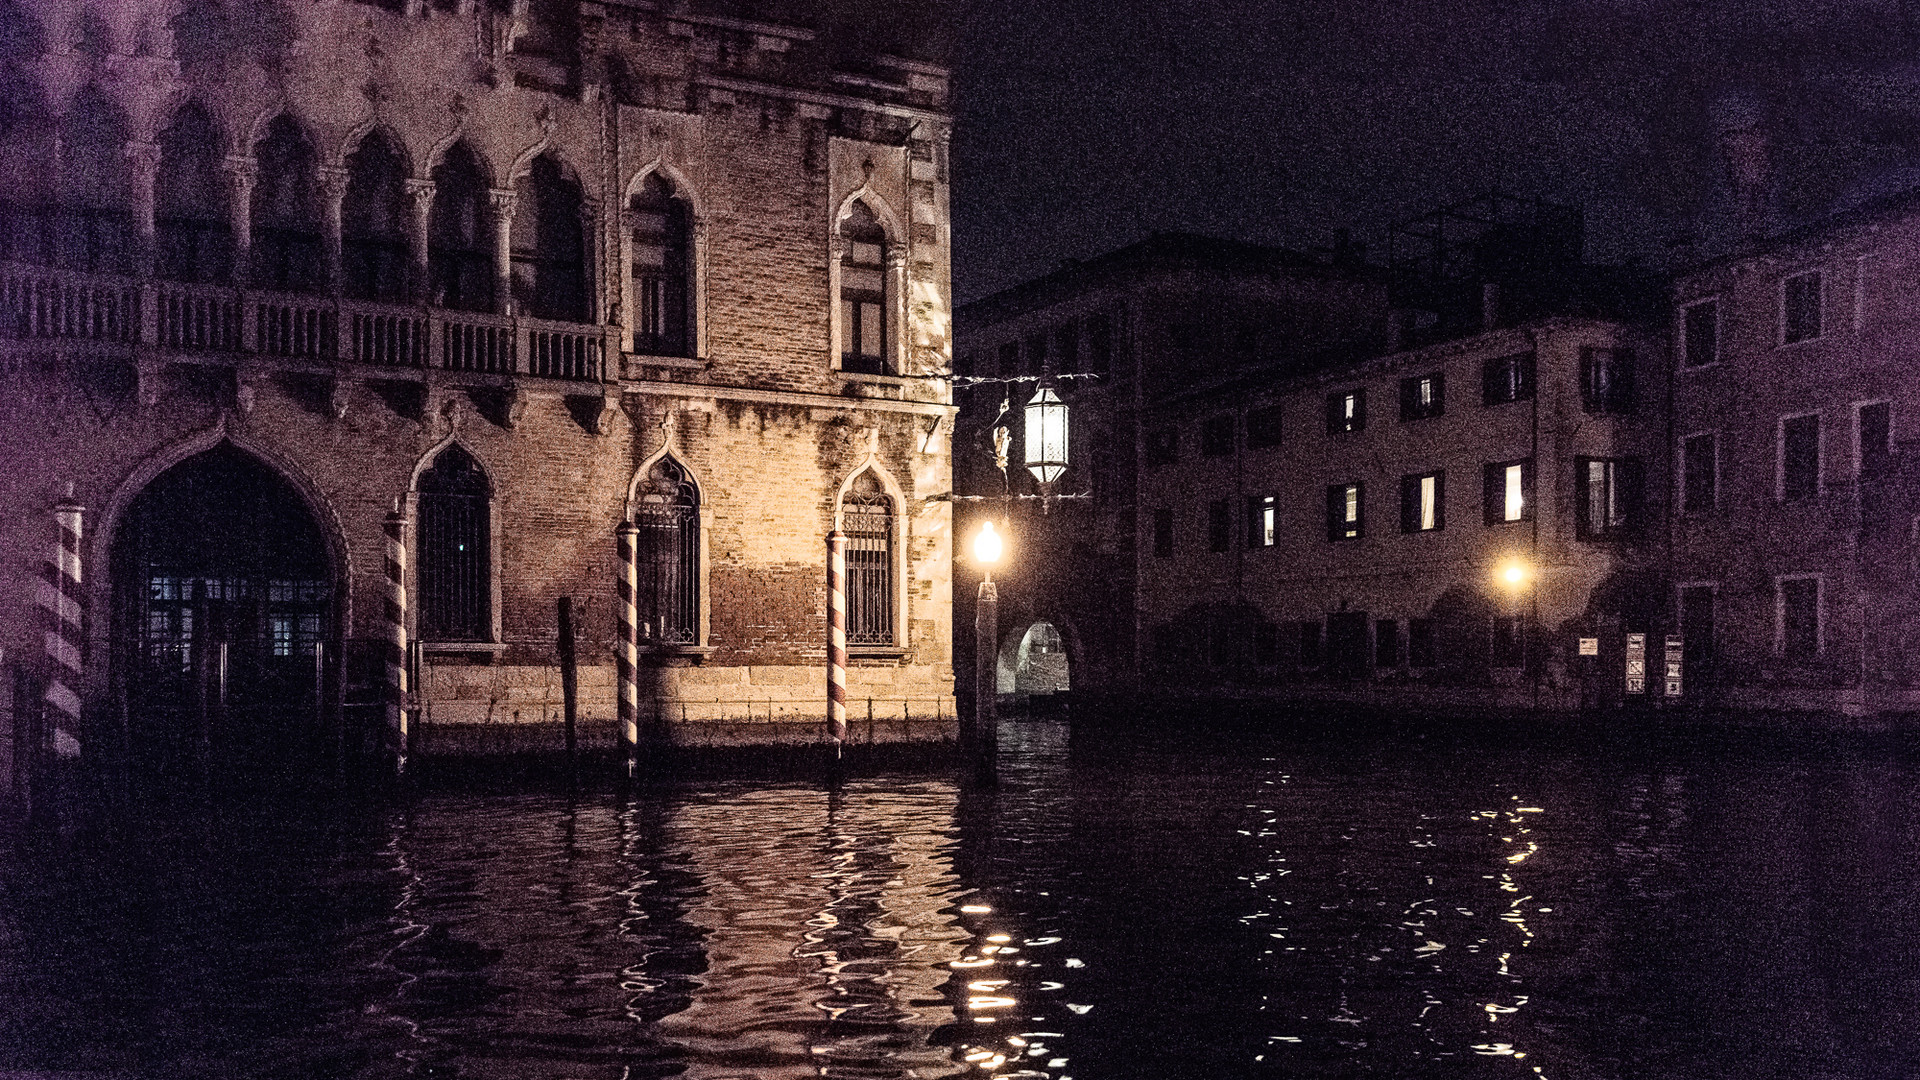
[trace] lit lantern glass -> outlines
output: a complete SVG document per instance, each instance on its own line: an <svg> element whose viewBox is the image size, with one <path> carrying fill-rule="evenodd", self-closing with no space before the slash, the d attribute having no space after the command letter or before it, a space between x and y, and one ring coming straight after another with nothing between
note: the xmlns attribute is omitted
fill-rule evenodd
<svg viewBox="0 0 1920 1080"><path fill-rule="evenodd" d="M1050 388L1042 386L1025 406L1025 465L1041 484L1052 484L1060 478L1068 464L1068 407Z"/></svg>
<svg viewBox="0 0 1920 1080"><path fill-rule="evenodd" d="M992 521L988 519L976 535L973 542L975 560L984 566L990 566L999 560L1003 551L1002 539L994 529Z"/></svg>

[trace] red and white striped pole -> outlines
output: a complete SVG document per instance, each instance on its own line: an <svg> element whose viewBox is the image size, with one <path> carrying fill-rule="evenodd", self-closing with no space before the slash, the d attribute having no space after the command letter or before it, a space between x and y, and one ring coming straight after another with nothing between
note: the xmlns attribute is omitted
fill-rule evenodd
<svg viewBox="0 0 1920 1080"><path fill-rule="evenodd" d="M847 537L837 526L828 536L829 560L829 639L828 662L828 711L829 733L839 758L847 733L846 703L847 627L845 590Z"/></svg>
<svg viewBox="0 0 1920 1080"><path fill-rule="evenodd" d="M71 483L64 498L54 507L58 540L53 559L46 564L38 591L38 602L45 615L45 649L49 662L48 680L43 700L47 707L52 748L57 758L77 759L82 751L79 739L81 708L79 693L82 687L84 640L81 543L83 507L74 499Z"/></svg>
<svg viewBox="0 0 1920 1080"><path fill-rule="evenodd" d="M404 769L408 747L407 684L407 634L406 541L407 516L397 504L384 520L386 593L384 608L386 636L386 715L387 731L397 768Z"/></svg>
<svg viewBox="0 0 1920 1080"><path fill-rule="evenodd" d="M637 565L637 543L638 529L632 522L625 522L617 529L620 575L617 585L617 709L629 777L635 773L638 764L637 603L638 570Z"/></svg>

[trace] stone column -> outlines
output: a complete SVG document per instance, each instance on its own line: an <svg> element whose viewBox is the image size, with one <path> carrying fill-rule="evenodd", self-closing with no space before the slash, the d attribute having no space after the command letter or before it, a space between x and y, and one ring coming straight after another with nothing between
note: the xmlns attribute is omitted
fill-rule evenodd
<svg viewBox="0 0 1920 1080"><path fill-rule="evenodd" d="M349 174L343 167L321 166L316 172L315 185L321 201L322 223L321 227L327 286L337 298L344 291L343 228L343 206Z"/></svg>
<svg viewBox="0 0 1920 1080"><path fill-rule="evenodd" d="M156 249L156 206L155 183L161 154L158 144L131 142L123 149L128 168L130 209L135 237L135 249L133 255L133 269L136 276L149 277L153 274Z"/></svg>
<svg viewBox="0 0 1920 1080"><path fill-rule="evenodd" d="M908 375L907 359L909 342L908 309L908 256L906 243L901 240L887 244L883 255L885 279L887 331L883 347L893 375Z"/></svg>
<svg viewBox="0 0 1920 1080"><path fill-rule="evenodd" d="M493 219L496 263L495 296L495 311L502 315L514 315L511 292L512 273L511 264L511 231L517 204L515 191L494 189L489 192Z"/></svg>
<svg viewBox="0 0 1920 1080"><path fill-rule="evenodd" d="M435 186L431 180L408 179L404 182L411 209L408 238L410 266L407 294L415 303L427 303L431 301L430 252L430 219Z"/></svg>
<svg viewBox="0 0 1920 1080"><path fill-rule="evenodd" d="M229 185L229 224L232 247L230 278L235 284L244 286L250 283L251 221L251 196L257 177L257 166L251 157L232 156L226 159L224 166Z"/></svg>

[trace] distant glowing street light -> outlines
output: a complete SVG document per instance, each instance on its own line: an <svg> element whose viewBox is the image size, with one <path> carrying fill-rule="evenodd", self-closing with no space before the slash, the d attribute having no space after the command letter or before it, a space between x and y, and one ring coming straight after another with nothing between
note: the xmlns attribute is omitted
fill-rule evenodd
<svg viewBox="0 0 1920 1080"><path fill-rule="evenodd" d="M1518 587L1527 583L1532 578L1533 568L1521 559L1510 559L1500 565L1497 574L1499 580L1504 584L1511 587Z"/></svg>

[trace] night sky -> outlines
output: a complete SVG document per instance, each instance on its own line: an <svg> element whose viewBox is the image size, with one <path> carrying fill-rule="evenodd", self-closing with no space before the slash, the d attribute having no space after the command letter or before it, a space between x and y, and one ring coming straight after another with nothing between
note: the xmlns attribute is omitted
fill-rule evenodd
<svg viewBox="0 0 1920 1080"><path fill-rule="evenodd" d="M955 71L953 224L956 294L961 303L1050 270L1062 259L1093 256L1159 230L1185 230L1298 247L1326 246L1335 227L1348 227L1380 259L1393 220L1491 186L1580 205L1587 212L1589 257L1663 259L1670 239L1685 233L1710 252L1726 232L1726 173L1718 133L1731 124L1758 125L1768 139L1775 219L1782 223L1920 176L1920 66L1920 0L1785 3L1778 0L1295 0L1217 0L1196 5L1134 0L964 0L954 9L949 60Z"/></svg>

